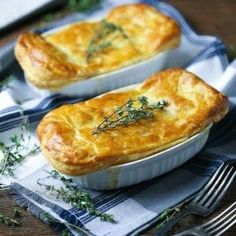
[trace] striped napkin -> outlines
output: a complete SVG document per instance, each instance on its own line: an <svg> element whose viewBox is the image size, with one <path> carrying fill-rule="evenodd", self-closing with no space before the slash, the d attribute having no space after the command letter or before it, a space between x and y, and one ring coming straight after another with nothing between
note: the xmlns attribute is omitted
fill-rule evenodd
<svg viewBox="0 0 236 236"><path fill-rule="evenodd" d="M46 178L51 169L46 162L42 167L25 178L12 184L11 189L16 195L16 199L20 206L26 207L34 214L43 220L43 214L47 212L60 222L57 223L58 230L68 230L73 235L115 235L119 236L124 235L135 235L154 224L159 220L162 213L167 209L172 208L188 199L197 193L206 183L216 170L222 163L236 161L236 129L235 125L236 119L236 102L235 97L231 96L231 111L223 121L213 127L208 141L204 149L191 160L182 166L167 174L131 187L110 191L96 191L80 188L86 191L91 195L96 206L101 211L114 215L115 219L118 222L114 224L100 221L100 219L90 215L83 210L79 210L67 204L48 194L40 187L36 184L37 180ZM234 70L234 81L236 78L236 61L229 66L223 75L223 79L229 79L229 72ZM76 224L84 231L80 234L72 229L65 226L64 222L68 222L71 224ZM47 184L59 187L62 186L51 179L47 179Z"/></svg>
<svg viewBox="0 0 236 236"><path fill-rule="evenodd" d="M46 177L51 169L41 154L26 161L16 172L16 179L6 179L6 184L13 181L10 188L16 195L16 199L21 206L26 207L39 218L46 212L51 214L57 221L58 230L67 229L71 234L78 235L135 235L157 222L160 218L162 212L179 204L188 199L199 191L223 162L236 161L236 129L235 125L236 117L236 93L234 89L236 85L236 61L229 65L223 43L218 38L207 36L199 36L191 29L182 16L176 9L166 3L154 1L148 1L160 10L178 21L182 29L181 46L171 54L166 67L181 66L195 73L208 83L222 91L229 96L231 104L231 110L225 119L213 127L208 142L203 150L187 163L167 174L131 187L110 191L96 191L85 189L91 195L96 206L101 211L114 215L116 223L104 222L82 210L78 210L48 194L41 187L36 184L37 179ZM45 113L55 107L64 103L80 101L86 98L68 97L59 94L48 97L37 97L24 82L23 75L16 71L15 75L19 80L13 80L9 88L0 94L1 101L5 103L0 111L0 131L3 138L7 133L15 132L23 114L28 116L33 128ZM99 14L117 5L117 1L109 0L94 14ZM64 224L66 222L77 225L83 231L79 233L69 226ZM48 179L46 184L52 184L61 186L52 179ZM138 2L136 1L122 1L118 4L126 2ZM21 102L21 109L17 106ZM30 165L34 169L29 171ZM29 91L26 93L21 91Z"/></svg>

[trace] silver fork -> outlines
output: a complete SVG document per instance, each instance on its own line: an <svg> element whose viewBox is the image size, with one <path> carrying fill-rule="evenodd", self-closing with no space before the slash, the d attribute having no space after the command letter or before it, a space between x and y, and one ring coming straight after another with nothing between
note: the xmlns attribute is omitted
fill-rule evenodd
<svg viewBox="0 0 236 236"><path fill-rule="evenodd" d="M236 223L236 202L235 202L231 205L224 211L219 215L208 222L199 226L194 227L181 233L174 235L177 236L185 236L189 235L198 236L206 236L204 235L211 236L219 236L221 235L232 226Z"/></svg>
<svg viewBox="0 0 236 236"><path fill-rule="evenodd" d="M164 224L156 230L155 236L160 236L164 235L179 221L184 217L190 214L194 214L202 216L206 216L212 213L216 208L226 192L233 180L236 174L235 168L229 164L225 164L223 163L205 186L199 193L198 195L184 205L184 207L181 207L180 211L170 218L168 222Z"/></svg>

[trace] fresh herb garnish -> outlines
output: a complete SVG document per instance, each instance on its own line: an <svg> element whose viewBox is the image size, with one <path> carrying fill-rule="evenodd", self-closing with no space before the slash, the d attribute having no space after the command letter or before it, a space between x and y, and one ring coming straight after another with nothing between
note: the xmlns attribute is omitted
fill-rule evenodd
<svg viewBox="0 0 236 236"><path fill-rule="evenodd" d="M164 225L178 213L182 208L184 204L183 204L179 206L174 208L165 210L161 215L159 221L161 222L155 227L160 228Z"/></svg>
<svg viewBox="0 0 236 236"><path fill-rule="evenodd" d="M21 209L17 208L13 208L13 212L12 210L13 214L13 217L16 218L20 218L21 217L21 213L22 213Z"/></svg>
<svg viewBox="0 0 236 236"><path fill-rule="evenodd" d="M27 144L26 143L30 142L31 137L29 134L28 127L29 123L27 117L24 117L24 118L20 126L20 132L17 136L16 134L10 137L10 143L11 144L7 145L5 143L0 141L0 151L2 152L3 158L0 162L0 175L9 174L7 175L14 176L14 167L18 164L25 160L26 157L37 154L39 151L39 147L35 145L34 146L31 150L28 150Z"/></svg>
<svg viewBox="0 0 236 236"><path fill-rule="evenodd" d="M1 213L0 214L0 224L2 224L8 226L19 226L22 224L17 220L15 219L18 218L22 215L19 214L21 214L21 210L17 208L14 208L13 211L13 215L12 217L6 216Z"/></svg>
<svg viewBox="0 0 236 236"><path fill-rule="evenodd" d="M114 217L110 214L104 213L97 209L94 204L90 195L86 192L79 189L79 186L74 183L72 179L63 177L56 171L51 171L49 176L45 178L49 178L51 177L57 180L60 180L62 184L64 185L58 188L53 185L44 184L42 181L44 179L38 179L37 184L40 186L45 188L46 192L52 195L53 195L74 207L80 210L85 210L88 214L93 215L100 218L103 221L112 222L110 223L115 223Z"/></svg>
<svg viewBox="0 0 236 236"><path fill-rule="evenodd" d="M5 190L6 189L5 184L4 186L1 182L0 185L0 190Z"/></svg>
<svg viewBox="0 0 236 236"><path fill-rule="evenodd" d="M122 126L130 124L138 121L142 119L146 119L153 118L154 116L154 110L160 109L164 109L164 107L168 105L167 101L163 100L158 101L158 102L153 104L149 104L148 99L147 97L143 96L142 97L138 97L138 99L130 99L123 105L115 109L115 111L109 116L104 118L104 119L96 128L93 132L92 135L97 134L106 130L115 128L119 126Z"/></svg>
<svg viewBox="0 0 236 236"><path fill-rule="evenodd" d="M42 16L42 20L45 22L49 22L53 20L54 20L55 14L49 13L47 14Z"/></svg>
<svg viewBox="0 0 236 236"><path fill-rule="evenodd" d="M76 11L81 12L86 11L101 3L103 1L101 0L68 0L68 4L70 8L72 11Z"/></svg>
<svg viewBox="0 0 236 236"><path fill-rule="evenodd" d="M129 38L128 37L123 30L122 27L119 26L113 23L109 22L105 20L102 20L94 34L94 35L89 43L87 51L86 59L87 61L88 62L91 57L95 54L100 52L107 48L112 46L113 45L112 42L113 38L110 37L107 41L106 38L106 37L111 34L115 32L117 32L123 36L121 37L127 38Z"/></svg>
<svg viewBox="0 0 236 236"><path fill-rule="evenodd" d="M72 224L66 221L62 222L55 218L51 215L48 213L44 212L44 213L40 215L40 219L42 219L46 224L50 225L54 225L58 223L59 224L66 226L66 228L70 228L69 227L73 228L76 232L81 233L81 232L86 235L91 235L84 229L83 229L80 227L74 224ZM61 233L60 235L63 236L69 236L71 235L69 231L64 229Z"/></svg>
<svg viewBox="0 0 236 236"><path fill-rule="evenodd" d="M0 92L1 92L9 87L9 83L14 79L14 76L9 76L4 79L0 81Z"/></svg>
<svg viewBox="0 0 236 236"><path fill-rule="evenodd" d="M84 12L90 10L100 5L99 4L103 1L101 0L68 0L64 2L63 6L65 6L64 8L60 8L60 9L55 8L50 11L41 17L39 24L39 26L43 26L44 24L64 17L72 12Z"/></svg>
<svg viewBox="0 0 236 236"><path fill-rule="evenodd" d="M227 49L228 49L228 54L230 59L232 60L236 58L236 45L232 44L230 44Z"/></svg>

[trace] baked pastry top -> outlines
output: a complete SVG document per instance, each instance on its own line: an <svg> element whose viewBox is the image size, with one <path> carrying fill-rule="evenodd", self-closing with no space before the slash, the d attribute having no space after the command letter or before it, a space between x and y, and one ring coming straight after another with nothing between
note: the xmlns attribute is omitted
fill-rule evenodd
<svg viewBox="0 0 236 236"><path fill-rule="evenodd" d="M103 20L98 22L81 22L72 24L56 32L45 35L40 35L33 33L23 33L18 39L15 49L16 58L23 69L28 80L37 87L55 90L70 83L88 78L92 76L115 70L138 62L155 55L159 52L177 47L180 40L180 29L177 23L172 19L164 15L152 6L140 3L136 4L121 5L111 10Z"/></svg>
<svg viewBox="0 0 236 236"><path fill-rule="evenodd" d="M175 68L160 72L155 74L141 84L127 90L111 92L84 102L71 105L64 105L48 113L42 120L38 126L37 133L40 143L41 149L44 155L57 171L70 175L81 175L96 171L116 164L125 163L144 158L149 155L159 152L185 140L197 133L203 131L210 123L217 122L223 118L228 111L228 98L207 84L202 80L193 74L182 69ZM95 132L97 127L119 107L127 103L130 99L134 100L142 96L146 97L151 105L164 99L168 104L162 109L153 110L154 116L124 125L117 126L100 132Z"/></svg>

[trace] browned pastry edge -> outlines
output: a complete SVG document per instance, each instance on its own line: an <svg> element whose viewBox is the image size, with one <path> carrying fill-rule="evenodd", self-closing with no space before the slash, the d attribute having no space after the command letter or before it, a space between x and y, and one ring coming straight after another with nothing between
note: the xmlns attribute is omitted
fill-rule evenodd
<svg viewBox="0 0 236 236"><path fill-rule="evenodd" d="M56 88L62 86L71 82L77 79L82 79L83 77L89 75L85 68L79 68L75 65L68 62L65 55L49 43L42 37L40 35L33 33L27 32L20 35L17 42L15 49L15 54L17 59L24 70L27 79L33 84L40 88Z"/></svg>

